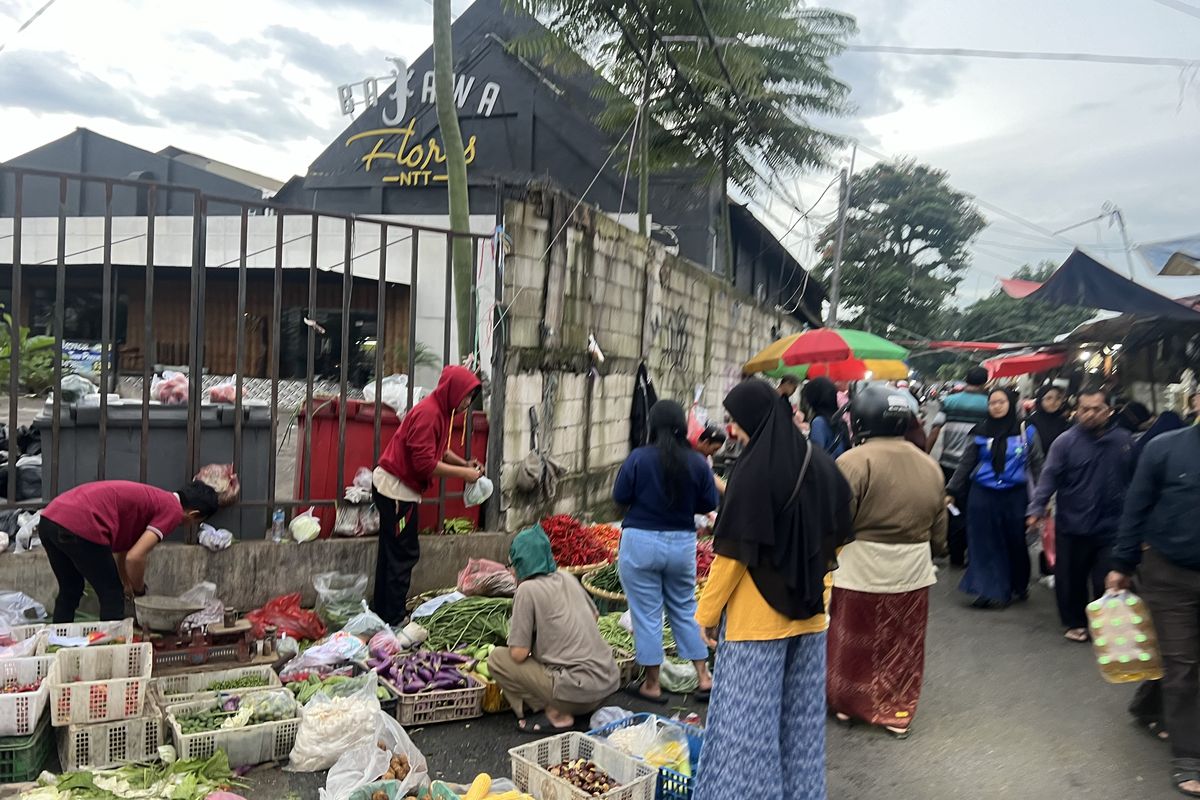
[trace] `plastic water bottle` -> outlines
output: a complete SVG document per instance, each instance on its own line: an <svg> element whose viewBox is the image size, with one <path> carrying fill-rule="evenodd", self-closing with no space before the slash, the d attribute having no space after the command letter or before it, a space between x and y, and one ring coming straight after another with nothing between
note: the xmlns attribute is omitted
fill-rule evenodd
<svg viewBox="0 0 1200 800"><path fill-rule="evenodd" d="M271 531L271 538L274 543L278 544L283 542L285 538L285 523L284 525L285 515L283 509L279 508L273 512Z"/></svg>

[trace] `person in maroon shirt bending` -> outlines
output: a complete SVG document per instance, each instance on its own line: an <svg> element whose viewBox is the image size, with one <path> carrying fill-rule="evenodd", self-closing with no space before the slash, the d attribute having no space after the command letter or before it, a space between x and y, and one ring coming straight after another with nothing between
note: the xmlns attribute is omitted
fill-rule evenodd
<svg viewBox="0 0 1200 800"><path fill-rule="evenodd" d="M146 593L144 578L147 556L154 547L186 519L201 521L218 510L217 493L205 483L194 481L175 492L129 481L111 480L83 484L57 496L42 512L38 528L40 538L59 586L53 617L55 623L72 622L83 593L85 580L92 585L99 599L101 620L118 620L124 617L126 592L140 597Z"/></svg>

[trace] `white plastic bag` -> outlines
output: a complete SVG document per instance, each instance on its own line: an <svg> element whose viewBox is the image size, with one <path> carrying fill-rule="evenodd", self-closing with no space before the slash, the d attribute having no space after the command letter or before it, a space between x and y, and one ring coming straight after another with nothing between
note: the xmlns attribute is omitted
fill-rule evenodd
<svg viewBox="0 0 1200 800"><path fill-rule="evenodd" d="M189 383L187 376L182 373L166 370L160 376L153 379L151 385L151 397L166 405L186 405L188 401Z"/></svg>
<svg viewBox="0 0 1200 800"><path fill-rule="evenodd" d="M373 483L372 469L365 467L360 467L356 472L353 483L355 487L369 491L372 489Z"/></svg>
<svg viewBox="0 0 1200 800"><path fill-rule="evenodd" d="M41 646L47 643L49 638L49 632L43 629L27 639L4 646L0 646L0 661L9 658L23 658L33 656L37 654Z"/></svg>
<svg viewBox="0 0 1200 800"><path fill-rule="evenodd" d="M400 784L396 795L403 798L428 780L428 766L424 756L395 719L381 712L377 716L372 739L366 743L344 752L329 770L325 788L319 791L320 800L348 800L355 790L379 779L387 770L392 754L404 754L410 763L410 773ZM389 750L381 750L375 742L382 742Z"/></svg>
<svg viewBox="0 0 1200 800"><path fill-rule="evenodd" d="M349 619L359 613L365 600L369 577L363 574L341 573L337 571L321 573L313 577L313 585L317 595L314 611L331 630L340 630Z"/></svg>
<svg viewBox="0 0 1200 800"><path fill-rule="evenodd" d="M200 582L191 587L190 589L178 596L179 600L185 602L192 603L203 606L207 605L216 598L217 587L215 583L209 582Z"/></svg>
<svg viewBox="0 0 1200 800"><path fill-rule="evenodd" d="M660 673L660 679L663 689L668 692L679 694L688 694L697 690L699 683L698 675L695 666L689 662L680 663L667 659L662 665Z"/></svg>
<svg viewBox="0 0 1200 800"><path fill-rule="evenodd" d="M22 592L12 591L2 591L0 595L0 621L10 626L27 625L45 620L47 616L45 607L40 603Z"/></svg>
<svg viewBox="0 0 1200 800"><path fill-rule="evenodd" d="M38 534L38 525L40 521L40 511L34 513L24 512L18 515L18 531L16 535L14 553L22 553L41 547L40 538Z"/></svg>
<svg viewBox="0 0 1200 800"><path fill-rule="evenodd" d="M289 677L297 673L310 671L327 672L334 667L353 662L364 662L369 656L369 648L358 637L348 633L338 631L299 654L280 669L280 677L286 683Z"/></svg>
<svg viewBox="0 0 1200 800"><path fill-rule="evenodd" d="M485 476L481 476L477 481L467 484L465 488L463 497L465 505L469 507L479 505L486 501L493 493L493 484L491 480Z"/></svg>
<svg viewBox="0 0 1200 800"><path fill-rule="evenodd" d="M301 543L314 540L319 536L321 524L315 515L315 507L310 507L307 511L294 517L290 522L288 526L289 531L294 540Z"/></svg>
<svg viewBox="0 0 1200 800"><path fill-rule="evenodd" d="M381 710L376 695L378 685L375 672L368 672L361 687L348 696L330 697L324 690L320 691L300 710L300 724L286 771L311 772L330 769L342 754L361 746L375 747L377 718Z"/></svg>
<svg viewBox="0 0 1200 800"><path fill-rule="evenodd" d="M380 382L380 397L382 404L390 407L398 414L402 414L406 411L408 386L408 376L401 374L386 375ZM376 397L376 381L370 381L363 388L364 399L370 404L374 404Z"/></svg>
<svg viewBox="0 0 1200 800"><path fill-rule="evenodd" d="M213 386L207 390L210 402L221 404L235 404L237 388L235 375L222 382Z"/></svg>
<svg viewBox="0 0 1200 800"><path fill-rule="evenodd" d="M70 403L77 403L85 397L97 393L97 386L84 376L72 373L63 376L59 390L63 402Z"/></svg>
<svg viewBox="0 0 1200 800"><path fill-rule="evenodd" d="M206 523L202 523L200 527L198 538L199 544L212 552L217 552L228 548L233 542L233 533L226 529L217 529Z"/></svg>

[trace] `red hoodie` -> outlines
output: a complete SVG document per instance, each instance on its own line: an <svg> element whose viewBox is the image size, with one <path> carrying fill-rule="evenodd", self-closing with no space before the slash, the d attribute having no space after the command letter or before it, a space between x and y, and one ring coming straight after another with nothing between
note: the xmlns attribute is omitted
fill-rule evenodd
<svg viewBox="0 0 1200 800"><path fill-rule="evenodd" d="M443 370L436 388L408 412L396 433L388 443L380 458L378 466L418 493L424 493L431 483L433 471L448 449L448 439L452 417L460 403L481 384L475 374L465 367L450 365Z"/></svg>

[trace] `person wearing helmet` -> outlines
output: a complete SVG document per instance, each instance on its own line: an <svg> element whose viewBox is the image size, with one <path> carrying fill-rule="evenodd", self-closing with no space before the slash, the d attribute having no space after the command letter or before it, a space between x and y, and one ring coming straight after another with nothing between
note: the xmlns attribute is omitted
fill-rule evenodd
<svg viewBox="0 0 1200 800"><path fill-rule="evenodd" d="M851 402L851 428L858 446L847 451L836 462L850 486L854 539L841 550L833 580L828 648L827 694L829 706L843 724L858 720L884 727L899 739L907 736L918 702L923 674L930 588L936 581L932 558L946 548L947 519L942 472L936 461L904 439L914 415L905 391L875 384L860 391Z"/></svg>

